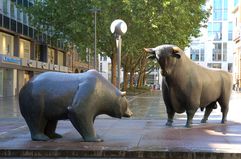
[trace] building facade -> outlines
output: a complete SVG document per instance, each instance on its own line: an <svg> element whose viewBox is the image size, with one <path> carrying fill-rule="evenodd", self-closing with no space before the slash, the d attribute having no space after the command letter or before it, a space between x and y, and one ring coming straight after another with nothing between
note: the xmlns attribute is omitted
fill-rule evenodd
<svg viewBox="0 0 241 159"><path fill-rule="evenodd" d="M111 59L107 56L98 54L98 58L99 64L98 69L99 67L99 71L102 75L103 76L108 80L111 81ZM123 71L121 71L121 82L123 82Z"/></svg>
<svg viewBox="0 0 241 159"><path fill-rule="evenodd" d="M234 0L234 6L233 11L234 19L233 23L234 23L233 37L234 45L234 71L233 75L234 79L234 89L239 90L240 90L241 86L240 87L241 77L241 40L241 35L240 37L241 31L241 4L240 0Z"/></svg>
<svg viewBox="0 0 241 159"><path fill-rule="evenodd" d="M1 0L0 3L0 97L15 96L26 82L34 75L46 71L53 71L68 72L68 67L66 67L66 51L61 41L51 41L51 39L47 33L41 33L29 24L28 15L16 7L16 5L23 5L30 8L33 4L33 2L29 0Z"/></svg>
<svg viewBox="0 0 241 159"><path fill-rule="evenodd" d="M234 43L232 39L233 35L233 18L232 9L234 5L234 0L207 0L205 8L211 8L211 14L208 20L207 28L201 28L201 32L202 36L198 38L194 38L191 43L189 48L187 49L190 55L190 58L197 63L203 66L211 68L217 68L225 70L231 72L233 71L233 61Z"/></svg>

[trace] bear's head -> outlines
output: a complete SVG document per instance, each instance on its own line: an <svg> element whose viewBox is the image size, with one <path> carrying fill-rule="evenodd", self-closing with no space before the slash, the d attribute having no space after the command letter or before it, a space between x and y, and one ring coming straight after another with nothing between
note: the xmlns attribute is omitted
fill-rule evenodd
<svg viewBox="0 0 241 159"><path fill-rule="evenodd" d="M124 117L131 117L133 114L131 110L129 109L129 105L127 100L125 96L126 96L126 92L120 92L120 95L118 95L118 105L119 111L117 108L115 111L115 117L119 118Z"/></svg>

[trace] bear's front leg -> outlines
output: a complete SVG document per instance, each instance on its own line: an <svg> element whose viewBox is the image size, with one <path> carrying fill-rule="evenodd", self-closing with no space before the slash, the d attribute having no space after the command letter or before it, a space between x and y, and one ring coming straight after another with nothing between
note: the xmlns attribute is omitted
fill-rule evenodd
<svg viewBox="0 0 241 159"><path fill-rule="evenodd" d="M102 142L103 140L98 137L95 132L93 125L93 118L90 118L92 117L86 114L88 113L82 112L76 113L76 112L69 110L69 114L68 115L70 120L73 125L77 130L83 138L85 142Z"/></svg>

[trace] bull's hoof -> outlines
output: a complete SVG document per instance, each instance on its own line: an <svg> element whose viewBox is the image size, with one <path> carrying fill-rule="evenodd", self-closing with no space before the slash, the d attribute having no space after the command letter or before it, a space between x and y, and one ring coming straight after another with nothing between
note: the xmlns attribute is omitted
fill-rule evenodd
<svg viewBox="0 0 241 159"><path fill-rule="evenodd" d="M103 142L103 140L97 137L88 137L83 139L85 140L83 141L88 142Z"/></svg>
<svg viewBox="0 0 241 159"><path fill-rule="evenodd" d="M55 133L51 133L53 134L46 134L49 138L53 139L58 138L62 138L62 135Z"/></svg>
<svg viewBox="0 0 241 159"><path fill-rule="evenodd" d="M37 135L32 135L32 140L35 141L45 141L49 140L49 137L43 134L35 134Z"/></svg>
<svg viewBox="0 0 241 159"><path fill-rule="evenodd" d="M207 123L207 120L206 119L202 119L201 122L202 123Z"/></svg>
<svg viewBox="0 0 241 159"><path fill-rule="evenodd" d="M187 128L192 128L192 125L189 123L188 123L184 126Z"/></svg>
<svg viewBox="0 0 241 159"><path fill-rule="evenodd" d="M173 122L171 121L167 121L166 124L166 126L171 127Z"/></svg>
<svg viewBox="0 0 241 159"><path fill-rule="evenodd" d="M226 124L227 122L227 120L222 120L221 122L222 124Z"/></svg>

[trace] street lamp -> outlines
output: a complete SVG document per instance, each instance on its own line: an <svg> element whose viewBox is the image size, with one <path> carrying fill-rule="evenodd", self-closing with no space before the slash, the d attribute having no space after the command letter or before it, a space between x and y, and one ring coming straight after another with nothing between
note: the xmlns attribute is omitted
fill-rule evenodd
<svg viewBox="0 0 241 159"><path fill-rule="evenodd" d="M100 12L100 9L96 8L93 8L89 10L94 13L94 69L96 69L96 62L97 64L96 59L97 59L96 54L96 48L97 47L96 44L97 46L96 42L97 44L96 39L97 39L96 36L97 32L96 34L96 20L97 16L96 18L97 12Z"/></svg>
<svg viewBox="0 0 241 159"><path fill-rule="evenodd" d="M115 36L116 40L117 54L117 63L118 75L117 84L117 88L120 89L120 82L121 66L121 35L124 35L125 34L127 30L127 26L125 22L123 20L119 19L115 20L111 23L110 29L111 31Z"/></svg>

